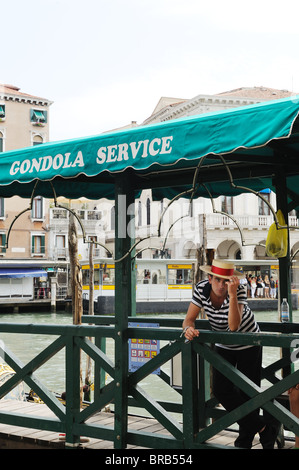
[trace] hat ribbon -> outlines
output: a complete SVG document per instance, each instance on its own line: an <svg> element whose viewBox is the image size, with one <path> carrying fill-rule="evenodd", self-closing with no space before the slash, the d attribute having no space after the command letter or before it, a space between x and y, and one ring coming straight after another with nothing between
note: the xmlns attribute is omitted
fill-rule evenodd
<svg viewBox="0 0 299 470"><path fill-rule="evenodd" d="M226 276L233 276L234 272L234 269L226 269L212 265L211 267L211 271L212 273L221 275Z"/></svg>

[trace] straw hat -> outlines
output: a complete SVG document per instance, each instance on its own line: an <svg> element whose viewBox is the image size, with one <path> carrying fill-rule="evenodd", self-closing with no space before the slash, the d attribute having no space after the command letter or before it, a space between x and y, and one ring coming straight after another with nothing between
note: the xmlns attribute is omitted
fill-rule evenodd
<svg viewBox="0 0 299 470"><path fill-rule="evenodd" d="M227 261L217 260L214 259L212 262L212 265L200 266L200 269L205 272L211 275L214 275L221 278L225 278L228 279L233 276L237 276L239 278L243 278L244 274L239 272L234 269L235 268L233 263Z"/></svg>

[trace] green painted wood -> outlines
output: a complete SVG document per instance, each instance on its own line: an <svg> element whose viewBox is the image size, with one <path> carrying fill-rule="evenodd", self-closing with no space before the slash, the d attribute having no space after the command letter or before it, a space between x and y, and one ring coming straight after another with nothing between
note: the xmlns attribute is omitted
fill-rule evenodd
<svg viewBox="0 0 299 470"><path fill-rule="evenodd" d="M78 446L80 441L80 435L74 433L74 429L73 426L75 422L75 416L79 414L80 410L80 389L81 385L80 360L80 349L75 340L75 337L71 336L67 338L66 357L66 425L65 429L66 439L66 446Z"/></svg>
<svg viewBox="0 0 299 470"><path fill-rule="evenodd" d="M118 370L100 349L87 338L91 337L119 337L122 352L127 350L127 340L140 332L140 328L129 328L123 330L123 335L117 335L117 328L105 326L74 325L43 325L9 324L0 323L0 334L2 329L19 336L21 342L22 334L51 334L59 336L48 346L25 365L10 351L2 349L2 355L6 355L7 362L15 369L16 374L0 387L0 396L4 396L11 388L22 381L26 381L42 398L57 416L53 419L46 419L29 416L24 416L20 413L0 413L0 422L58 432L66 432L68 447L78 447L80 435L109 439L114 442L114 447L132 444L160 448L210 448L211 444L207 445L205 441L256 408L262 407L295 433L299 433L299 420L277 401L276 397L299 381L299 370L281 379L275 373L290 363L290 357L284 357L275 361L263 370L263 374L273 384L264 390L252 383L242 374L221 358L209 346L218 341L225 343L257 344L288 349L294 339L299 342L298 325L262 324L263 332L258 334L242 333L218 333L202 328L206 325L200 321L196 325L201 327L199 338L190 343L185 344L180 327L142 328L143 337L170 341L161 350L160 354L133 373L128 373L128 369ZM141 430L132 432L127 426L127 415L118 428L116 423L113 430L109 425L105 435L105 426L93 426L85 421L108 403L118 403L118 409L125 411L130 393L134 400L130 405L144 406L173 436L148 435ZM183 397L183 404L174 404L152 399L149 393L143 391L139 383L157 368L166 363L178 353L182 353L183 363L182 390L177 392ZM247 403L230 413L215 408L216 402L209 397L209 370L210 364L219 368L241 389L249 396ZM82 350L91 356L95 363L111 373L115 378L96 393L94 401L90 406L80 411L80 355ZM67 400L66 409L35 376L35 371L63 348L66 350L66 388ZM199 387L195 386L197 382L194 358L199 354ZM182 424L168 414L174 411L182 411ZM168 375L162 373L163 384L171 383ZM116 384L119 376L123 382L121 388ZM122 439L116 439L116 431L122 433ZM214 423L210 423L210 417L218 418ZM126 364L127 358L123 358L121 368Z"/></svg>
<svg viewBox="0 0 299 470"><path fill-rule="evenodd" d="M198 392L197 388L198 374L198 361L195 353L193 350L191 343L183 343L181 355L182 365L182 380L183 388L182 386L183 408L183 426L184 444L186 448L193 448L194 436L195 436L199 427L200 413L198 406Z"/></svg>
<svg viewBox="0 0 299 470"><path fill-rule="evenodd" d="M129 174L120 176L116 178L115 189L115 260L115 367L115 429L114 444L115 448L126 448L128 404L128 339L127 335L128 325L128 317L136 315L136 281L134 277L132 263L130 254L135 241L133 232L135 225L135 213L134 206L135 198L134 191L131 186ZM134 249L131 254L134 255Z"/></svg>

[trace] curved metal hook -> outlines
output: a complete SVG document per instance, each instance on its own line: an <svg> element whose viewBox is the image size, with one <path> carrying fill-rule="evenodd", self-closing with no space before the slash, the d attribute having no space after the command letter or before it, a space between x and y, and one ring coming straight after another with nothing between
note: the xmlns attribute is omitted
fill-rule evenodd
<svg viewBox="0 0 299 470"><path fill-rule="evenodd" d="M80 218L78 216L75 211L67 207L65 207L57 203L57 197L55 189L51 181L50 180L50 185L51 185L54 196L54 203L55 207L61 208L66 210L72 214L75 217L79 224L81 228L83 236L83 243L93 243L98 245L104 248L108 254L112 257L113 256L112 252L108 249L108 247L101 243L96 241L88 240L86 239L86 235L85 230Z"/></svg>
<svg viewBox="0 0 299 470"><path fill-rule="evenodd" d="M219 159L220 158L228 173L231 186L235 189L238 189L245 190L254 194L258 197L263 200L263 201L269 208L273 215L275 224L276 224L277 229L288 229L288 225L284 226L280 225L277 218L276 212L268 200L261 195L262 194L250 188L243 186L236 185L233 180L233 178L230 170L225 160L222 155L219 155Z"/></svg>
<svg viewBox="0 0 299 470"><path fill-rule="evenodd" d="M244 239L242 230L239 224L235 218L231 215L222 211L219 211L215 209L214 201L211 194L209 190L204 183L202 185L206 190L208 193L211 201L213 212L214 213L222 214L223 215L229 218L234 222L238 229L240 234L242 246L260 246L265 247L265 245L260 243L250 244L246 244Z"/></svg>
<svg viewBox="0 0 299 470"><path fill-rule="evenodd" d="M190 189L186 190L179 194L174 197L163 211L160 217L158 224L158 236L161 236L160 235L162 220L166 212L170 206L173 202L181 197L190 193L191 193L190 202L192 201L195 193L198 186L196 187L196 183L200 169L206 157L206 155L201 158L195 170L193 178L192 186Z"/></svg>
<svg viewBox="0 0 299 470"><path fill-rule="evenodd" d="M166 242L169 234L173 226L180 220L184 218L189 216L189 214L182 216L175 220L171 225L168 230L164 239L164 241L162 249L164 252L165 248Z"/></svg>
<svg viewBox="0 0 299 470"><path fill-rule="evenodd" d="M141 249L137 252L135 254L132 258L133 262L134 260L138 254L139 254L148 249L155 249L159 250L162 248L158 247L151 247L147 246L147 247Z"/></svg>

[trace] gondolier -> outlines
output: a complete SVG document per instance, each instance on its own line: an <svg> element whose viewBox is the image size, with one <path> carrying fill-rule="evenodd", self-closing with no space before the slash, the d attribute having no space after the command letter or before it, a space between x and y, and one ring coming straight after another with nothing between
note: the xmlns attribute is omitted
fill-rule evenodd
<svg viewBox="0 0 299 470"><path fill-rule="evenodd" d="M201 309L203 308L213 330L217 331L260 332L259 327L251 310L247 304L245 287L238 282L244 275L234 269L234 264L218 260L213 260L212 266L201 266L200 269L208 274L209 278L198 283L195 288L192 300L183 324L185 338L190 341L199 336L199 331L195 329L195 321ZM216 344L216 352L237 368L256 384L260 385L261 372L262 350L261 346ZM235 442L235 447L251 448L253 439L256 433L260 432L260 440L264 449L274 448L276 433L274 426L265 423L259 415L259 410L256 410L239 420L239 436ZM230 411L245 403L248 397L234 386L235 385L214 367L213 374L213 393L223 406Z"/></svg>

